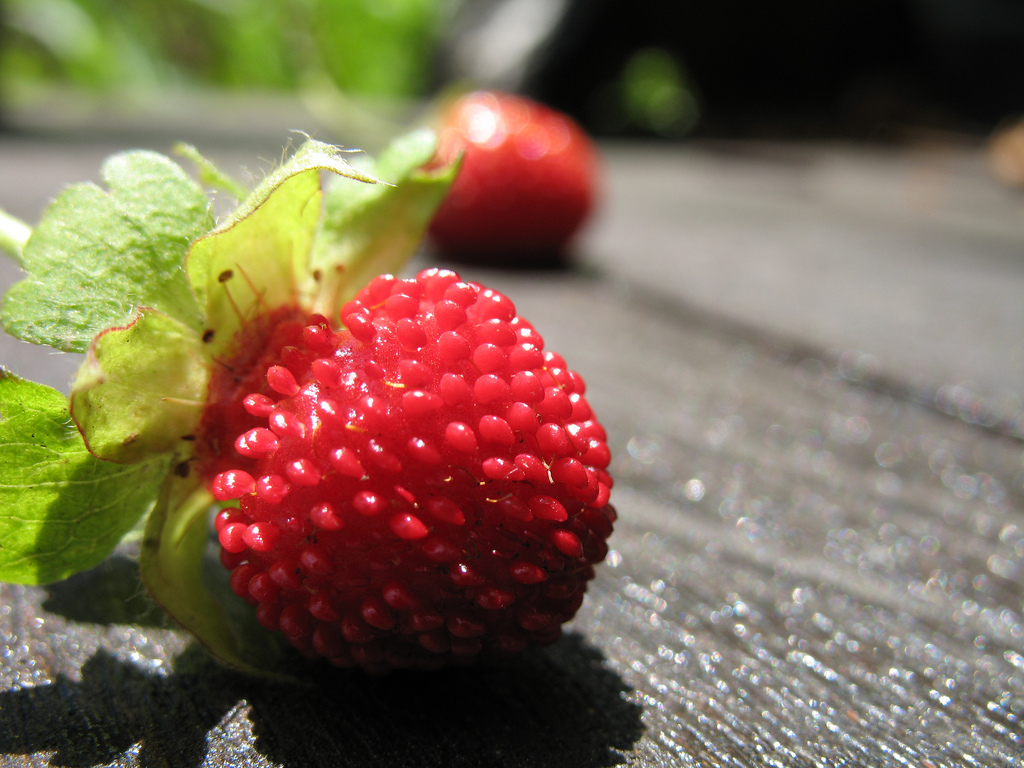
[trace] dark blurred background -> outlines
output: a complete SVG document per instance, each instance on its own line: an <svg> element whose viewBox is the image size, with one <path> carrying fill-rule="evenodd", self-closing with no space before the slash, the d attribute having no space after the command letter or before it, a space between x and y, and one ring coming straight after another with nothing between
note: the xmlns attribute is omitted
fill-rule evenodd
<svg viewBox="0 0 1024 768"><path fill-rule="evenodd" d="M643 0L574 2L556 45L528 84L541 98L560 104L600 131L681 132L692 129L706 135L853 136L867 138L894 138L907 129L932 128L985 133L999 120L1024 108L1024 4L1016 0L865 0L845 2L719 0L715 2ZM669 110L675 119L662 118L653 106L645 113L631 104L629 89L638 87L638 66L657 72L657 55L672 64L675 80L691 93Z"/></svg>
<svg viewBox="0 0 1024 768"><path fill-rule="evenodd" d="M9 129L46 118L52 121L131 107L143 111L181 93L217 91L293 95L314 106L332 102L400 121L430 97L454 86L487 86L525 92L566 111L599 136L661 137L836 137L891 141L928 130L984 135L1004 120L1024 112L1024 3L1019 0L865 0L829 3L816 0L178 0L5 0L0 28L0 117Z"/></svg>

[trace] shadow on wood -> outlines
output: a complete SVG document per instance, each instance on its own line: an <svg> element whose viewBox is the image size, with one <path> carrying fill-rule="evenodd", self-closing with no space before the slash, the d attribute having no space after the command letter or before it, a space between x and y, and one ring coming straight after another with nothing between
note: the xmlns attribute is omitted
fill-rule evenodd
<svg viewBox="0 0 1024 768"><path fill-rule="evenodd" d="M603 657L576 634L570 634L552 648L531 651L511 660L484 662L473 667L426 673L397 673L379 677L325 668L315 685L286 685L245 677L220 667L194 645L174 660L174 671L164 675L147 671L100 649L82 666L79 680L60 675L52 684L0 693L0 754L52 753L49 765L80 768L125 760L144 766L198 766L211 760L217 764L302 766L472 766L609 766L621 763L620 751L629 751L642 735L641 708L626 697L627 691L619 676L605 668Z"/></svg>

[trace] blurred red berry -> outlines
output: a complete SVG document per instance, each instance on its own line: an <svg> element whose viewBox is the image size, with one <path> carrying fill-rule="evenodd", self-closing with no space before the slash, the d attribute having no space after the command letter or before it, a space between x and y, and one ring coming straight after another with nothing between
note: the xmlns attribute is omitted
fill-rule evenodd
<svg viewBox="0 0 1024 768"><path fill-rule="evenodd" d="M446 113L439 137L438 162L449 162L461 151L465 152L459 174L428 230L435 244L444 255L477 261L508 258L556 255L563 251L594 208L598 179L598 154L594 143L571 118L555 110L520 96L481 91L459 98Z"/></svg>

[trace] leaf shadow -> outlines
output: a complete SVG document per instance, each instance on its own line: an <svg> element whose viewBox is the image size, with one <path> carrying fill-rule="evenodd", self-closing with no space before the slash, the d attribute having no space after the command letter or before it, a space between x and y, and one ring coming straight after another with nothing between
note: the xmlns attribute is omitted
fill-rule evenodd
<svg viewBox="0 0 1024 768"><path fill-rule="evenodd" d="M52 753L49 765L73 768L109 764L134 750L139 765L197 767L211 760L233 762L261 757L288 768L316 765L421 768L472 766L565 766L569 768L601 768L618 764L642 735L641 707L628 699L628 691L619 676L608 668L599 652L571 632L553 647L528 651L513 659L483 662L468 668L377 676L318 667L305 684L285 684L240 675L217 664L197 646L191 646L175 660L172 672L148 671L100 650L87 660L77 681L61 675L51 684L0 692L0 754Z"/></svg>
<svg viewBox="0 0 1024 768"><path fill-rule="evenodd" d="M150 596L143 585L136 557L119 551L91 569L76 574L62 581L44 586L46 595L42 608L72 621L105 625L124 624L160 628L173 626L165 612Z"/></svg>
<svg viewBox="0 0 1024 768"><path fill-rule="evenodd" d="M28 754L52 752L48 765L75 768L109 764L141 742L138 760L142 766L168 765L197 766L202 763L206 750L206 733L217 721L216 707L201 713L195 709L186 717L176 717L169 713L180 712L184 694L171 676L160 676L123 662L101 649L85 662L76 681L60 674L51 684L0 693L0 754Z"/></svg>

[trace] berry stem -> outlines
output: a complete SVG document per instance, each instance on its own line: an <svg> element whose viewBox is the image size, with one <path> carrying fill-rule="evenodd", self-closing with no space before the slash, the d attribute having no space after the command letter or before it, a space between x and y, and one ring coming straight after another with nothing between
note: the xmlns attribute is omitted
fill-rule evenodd
<svg viewBox="0 0 1024 768"><path fill-rule="evenodd" d="M225 617L224 609L212 594L204 576L208 537L208 517L214 500L209 490L193 476L185 479L172 475L166 480L157 504L147 521L139 562L142 579L153 598L178 622L188 630L216 657L228 666L253 674L267 675L267 662L276 652L269 648L252 647L260 643L261 634L245 637L232 629Z"/></svg>
<svg viewBox="0 0 1024 768"><path fill-rule="evenodd" d="M24 222L0 209L0 249L8 253L20 263L22 259L22 249L32 233L32 228Z"/></svg>

